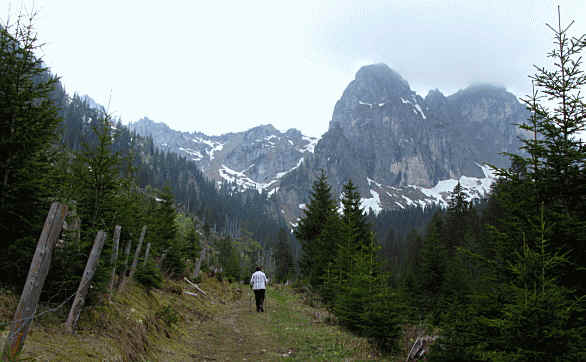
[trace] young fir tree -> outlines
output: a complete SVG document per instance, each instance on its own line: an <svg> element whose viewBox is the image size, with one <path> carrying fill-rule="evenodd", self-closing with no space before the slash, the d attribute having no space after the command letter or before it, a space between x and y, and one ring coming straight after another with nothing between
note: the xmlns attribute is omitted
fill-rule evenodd
<svg viewBox="0 0 586 362"><path fill-rule="evenodd" d="M54 187L47 179L53 160L51 148L55 141L56 129L60 121L56 107L49 97L58 82L56 77L49 75L48 70L36 53L41 48L31 22L34 15L27 19L21 14L15 24L7 24L0 26L0 235L0 280L12 285L22 285L28 269L23 267L31 258L49 206Z"/></svg>
<svg viewBox="0 0 586 362"><path fill-rule="evenodd" d="M302 247L302 255L299 262L301 274L307 279L312 287L319 288L322 282L322 277L326 267L332 259L333 255L330 251L335 249L334 240L327 238L319 238L325 224L332 215L336 215L336 204L331 194L331 188L327 183L327 178L325 173L322 169L319 179L314 182L312 191L309 202L304 210L304 215L299 222L298 226L295 230L295 235L300 242Z"/></svg>
<svg viewBox="0 0 586 362"><path fill-rule="evenodd" d="M431 356L433 361L453 359L502 361L523 360L578 361L586 358L583 346L586 344L584 278L584 182L584 144L578 140L576 132L584 128L584 104L579 91L586 81L581 69L580 53L584 46L584 37L571 40L567 34L569 27L563 27L560 20L556 28L550 27L554 34L555 49L549 54L554 60L553 71L538 66L533 80L538 89L526 102L533 116L521 127L531 132L531 137L524 141L528 157L512 155L513 168L498 171L501 177L495 188L493 197L501 211L495 214L489 229L488 247L480 248L476 257L484 273L475 286L475 291L467 308L451 315L452 322L444 326L442 337ZM547 103L539 95L544 93Z"/></svg>
<svg viewBox="0 0 586 362"><path fill-rule="evenodd" d="M570 251L569 258L576 265L586 265L586 171L586 148L579 134L586 129L586 106L582 93L586 83L581 54L586 44L586 34L576 38L570 37L569 32L573 22L566 26L562 25L558 8L558 23L554 26L547 25L553 33L554 47L547 55L553 62L553 69L536 66L536 74L531 77L535 88L531 96L523 99L533 116L519 126L531 135L522 141L528 156L510 155L512 159L524 169L523 181L531 184L529 191L535 195L529 198L533 203L524 205L534 218L538 217L541 202L545 204L546 218L551 224L551 233L548 237L554 247ZM567 267L564 271L563 283L586 292L586 269ZM513 177L514 170L499 170L500 174L508 179Z"/></svg>
<svg viewBox="0 0 586 362"><path fill-rule="evenodd" d="M289 236L284 228L280 228L278 235L278 240L276 256L276 273L275 277L278 282L283 282L287 281L289 277L290 267L293 261L292 254L289 242Z"/></svg>
<svg viewBox="0 0 586 362"><path fill-rule="evenodd" d="M363 210L360 205L360 194L350 179L343 187L342 200L342 222L348 226L351 230L353 235L352 237L357 249L358 251L362 245L368 246L370 234L370 226L367 221Z"/></svg>
<svg viewBox="0 0 586 362"><path fill-rule="evenodd" d="M446 277L448 252L446 247L441 238L443 231L444 223L441 212L437 212L428 227L421 252L420 258L419 269L417 275L417 279L421 293L417 299L423 312L430 315L433 323L438 323L441 312L441 293Z"/></svg>
<svg viewBox="0 0 586 362"><path fill-rule="evenodd" d="M337 213L330 216L325 225L320 238L325 245L335 245L335 248L324 251L330 255L325 274L322 277L325 283L322 292L322 296L325 302L331 306L334 300L344 284L346 284L353 269L354 264L353 259L355 254L360 253L363 248L369 248L371 234L362 209L360 207L360 195L357 191L351 180L343 186L342 203L342 214L341 218Z"/></svg>
<svg viewBox="0 0 586 362"><path fill-rule="evenodd" d="M122 163L119 153L112 151L112 138L116 136L113 134L111 120L107 114L99 114L97 119L91 120L92 132L82 144L82 151L76 154L73 164L71 177L69 181L73 186L74 193L72 197L76 202L78 215L80 216L83 227L82 234L82 240L91 242L98 230L109 231L116 217L116 198L121 190L120 168Z"/></svg>
<svg viewBox="0 0 586 362"><path fill-rule="evenodd" d="M398 340L401 334L401 314L403 309L398 296L390 286L390 275L384 272L382 266L376 257L380 248L371 232L368 240L359 251L351 255L352 262L349 273L347 273L345 282L339 285L339 290L335 295L333 310L340 323L349 329L371 339L382 349L389 351L397 347Z"/></svg>

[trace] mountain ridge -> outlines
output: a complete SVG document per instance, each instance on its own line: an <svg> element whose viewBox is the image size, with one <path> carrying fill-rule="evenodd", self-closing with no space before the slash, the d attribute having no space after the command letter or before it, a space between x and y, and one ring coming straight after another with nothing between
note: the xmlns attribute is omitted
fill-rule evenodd
<svg viewBox="0 0 586 362"><path fill-rule="evenodd" d="M334 195L339 195L344 183L351 178L363 196L363 207L376 213L383 209L403 208L413 206L423 207L433 204L445 205L451 187L459 180L472 198L482 198L489 190L494 178L486 163L505 168L509 162L501 152L519 152L521 132L514 124L527 119L527 111L514 95L501 86L486 84L474 84L446 97L437 89L431 91L423 98L410 88L409 83L387 65L380 63L360 68L335 105L328 131L319 139L306 136L294 128L282 132L269 125L261 125L242 132L235 132L217 136L207 136L199 132L162 131L160 126L151 127L145 118L130 126L140 134L150 134L162 149L187 155L219 186L226 183L232 186L233 191L251 188L276 199L283 215L292 225L302 213L300 206L306 203L314 179L322 169L326 171Z"/></svg>

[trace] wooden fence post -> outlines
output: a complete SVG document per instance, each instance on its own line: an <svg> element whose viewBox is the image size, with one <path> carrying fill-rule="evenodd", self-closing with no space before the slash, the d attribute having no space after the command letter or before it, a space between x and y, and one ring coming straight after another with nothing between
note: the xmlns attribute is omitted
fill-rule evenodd
<svg viewBox="0 0 586 362"><path fill-rule="evenodd" d="M90 286L91 281L96 271L100 256L104 243L107 234L103 231L98 231L92 249L76 294L65 325L67 331L73 333L75 329Z"/></svg>
<svg viewBox="0 0 586 362"><path fill-rule="evenodd" d="M142 229L137 248L135 252L134 258L133 261L128 278L129 279L131 279L136 271L139 257L144 239L146 233L147 227L145 224Z"/></svg>
<svg viewBox="0 0 586 362"><path fill-rule="evenodd" d="M36 250L31 263L25 285L11 325L11 329L4 346L2 356L2 360L14 360L23 347L27 335L34 316L43 286L51 263L52 253L57 239L61 231L63 223L68 209L66 205L54 202L51 206L42 231L38 241Z"/></svg>
<svg viewBox="0 0 586 362"><path fill-rule="evenodd" d="M151 244L150 242L148 243L147 244L143 265L144 268L147 264L147 263L149 256Z"/></svg>
<svg viewBox="0 0 586 362"><path fill-rule="evenodd" d="M133 261L128 276L125 276L122 281L119 287L119 289L123 289L128 280L132 278L136 270L137 266L138 260L144 239L146 233L147 227L148 226L144 225L141 233L137 247L135 252Z"/></svg>
<svg viewBox="0 0 586 362"><path fill-rule="evenodd" d="M167 255L168 249L164 251L161 257L158 262L159 269L160 268L161 268L164 261Z"/></svg>
<svg viewBox="0 0 586 362"><path fill-rule="evenodd" d="M126 245L125 252L125 259L123 268L124 268L122 275L124 279L128 270L128 264L130 253L130 252L132 245L132 240L129 240Z"/></svg>
<svg viewBox="0 0 586 362"><path fill-rule="evenodd" d="M132 240L128 240L127 244L126 245L124 255L125 253L125 258L122 271L120 275L121 277L118 284L118 288L116 289L120 290L127 276L128 266L129 257L132 244Z"/></svg>
<svg viewBox="0 0 586 362"><path fill-rule="evenodd" d="M113 251L111 260L112 268L111 278L110 285L110 300L113 293L115 281L116 273L116 266L118 259L119 242L121 231L121 227L120 225L116 225L114 232L113 241Z"/></svg>
<svg viewBox="0 0 586 362"><path fill-rule="evenodd" d="M193 273L193 276L192 274L194 280L199 276L202 260L205 258L206 254L206 247L205 244L200 253L200 254L199 258L196 261Z"/></svg>

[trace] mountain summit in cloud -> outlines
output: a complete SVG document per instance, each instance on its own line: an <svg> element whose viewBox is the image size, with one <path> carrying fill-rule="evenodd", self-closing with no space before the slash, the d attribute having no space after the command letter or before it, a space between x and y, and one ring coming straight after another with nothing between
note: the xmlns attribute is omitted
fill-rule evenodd
<svg viewBox="0 0 586 362"><path fill-rule="evenodd" d="M339 196L343 184L350 179L357 185L363 197L363 206L375 212L388 208L401 208L434 204L445 204L447 195L459 180L471 197L480 198L488 191L493 180L488 164L505 167L508 163L502 152L518 152L520 131L514 124L527 120L528 112L515 96L501 87L486 85L473 85L447 97L438 90L431 90L424 99L411 89L407 81L385 64L374 64L360 68L335 105L329 129L320 140L305 136L293 128L283 134L270 125L256 127L244 132L209 137L200 133L181 133L144 119L131 126L140 134L152 136L159 147L183 154L197 163L206 174L220 184L229 182L234 189L253 188L274 198L280 204L281 212L292 224L301 214L301 205L307 203L312 182L321 169L326 171L334 193Z"/></svg>

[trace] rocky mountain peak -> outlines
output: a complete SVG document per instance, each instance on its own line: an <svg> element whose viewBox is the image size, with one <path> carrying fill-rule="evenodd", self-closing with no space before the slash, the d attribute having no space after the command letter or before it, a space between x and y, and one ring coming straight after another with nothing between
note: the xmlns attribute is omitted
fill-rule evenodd
<svg viewBox="0 0 586 362"><path fill-rule="evenodd" d="M359 129L366 127L372 128L370 124L374 122L375 126L389 127L392 123L390 115L396 121L409 119L412 112L419 119L426 119L423 99L410 89L408 82L402 78L399 74L384 64L375 64L362 67L356 74L355 79L348 85L341 98L336 104L330 124L330 129L336 124L342 128L347 137L352 138L360 133Z"/></svg>
<svg viewBox="0 0 586 362"><path fill-rule="evenodd" d="M411 91L408 82L398 73L392 69L387 64L379 63L361 67L356 74L355 81L359 83L363 83L373 88L379 88L378 90L383 90Z"/></svg>
<svg viewBox="0 0 586 362"><path fill-rule="evenodd" d="M447 103L447 99L445 95L438 89L433 89L428 92L428 93L424 100L426 104L427 105L432 108L435 108L440 107Z"/></svg>
<svg viewBox="0 0 586 362"><path fill-rule="evenodd" d="M335 105L329 129L320 140L305 136L293 128L281 133L271 125L262 125L246 131L211 137L200 133L164 132L167 126L144 119L133 126L140 134L151 134L161 148L182 154L191 159L211 178L221 184L228 181L233 190L255 189L274 199L279 206L281 214L293 225L301 214L311 189L312 182L321 169L326 171L334 195L339 196L344 183L351 179L362 195L362 206L376 212L384 208L402 208L434 204L446 205L447 196L457 182L461 183L472 197L481 197L489 190L493 179L486 163L506 168L508 161L501 152L519 152L519 130L514 124L528 118L528 112L515 96L501 87L483 84L476 84L447 97L437 89L430 91L424 99L411 90L407 81L385 64L375 64L360 68Z"/></svg>

